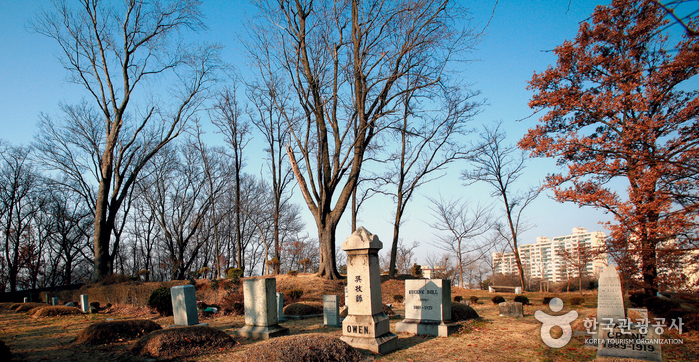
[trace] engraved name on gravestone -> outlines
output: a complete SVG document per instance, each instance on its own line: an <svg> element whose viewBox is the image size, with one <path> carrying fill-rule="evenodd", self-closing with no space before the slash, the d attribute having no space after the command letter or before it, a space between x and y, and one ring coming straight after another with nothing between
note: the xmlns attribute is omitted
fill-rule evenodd
<svg viewBox="0 0 699 362"><path fill-rule="evenodd" d="M459 325L455 323L448 323L451 319L451 281L447 279L414 279L405 281L405 320L396 324L396 332L404 332L416 334L425 334L445 337L459 329Z"/></svg>
<svg viewBox="0 0 699 362"><path fill-rule="evenodd" d="M625 314L620 279L615 267L613 266L606 266L600 275L598 283L598 292L597 321L601 324L608 324L611 318L615 324L625 318Z"/></svg>
<svg viewBox="0 0 699 362"><path fill-rule="evenodd" d="M324 295L323 305L324 317L324 325L333 326L341 326L340 316L339 311L339 295Z"/></svg>
<svg viewBox="0 0 699 362"><path fill-rule="evenodd" d="M660 337L656 334L652 325L648 325L644 327L634 326L623 328L612 328L605 325L598 330L598 344L597 357L633 358L638 360L662 362L662 357L661 344L657 342Z"/></svg>
<svg viewBox="0 0 699 362"><path fill-rule="evenodd" d="M353 347L367 350L377 353L383 354L397 349L397 336L390 331L390 323L388 317L384 314L381 298L381 286L378 251L382 248L382 244L378 237L360 226L354 233L343 242L342 247L347 253L347 266L348 294L346 303L348 307L348 315L342 323L343 335L341 339Z"/></svg>

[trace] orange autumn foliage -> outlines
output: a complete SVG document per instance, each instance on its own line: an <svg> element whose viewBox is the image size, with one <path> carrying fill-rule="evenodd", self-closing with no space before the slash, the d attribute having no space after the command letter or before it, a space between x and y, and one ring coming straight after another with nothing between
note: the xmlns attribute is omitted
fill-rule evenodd
<svg viewBox="0 0 699 362"><path fill-rule="evenodd" d="M611 233L608 243L609 250L622 256L616 260L627 264L619 266L640 272L645 291L654 293L658 288L659 262L668 254L681 252L692 239L696 240L699 189L697 160L699 156L698 92L680 90L682 83L699 73L699 38L686 36L673 45L670 40L665 12L650 0L614 0L610 6L598 6L589 21L582 23L574 41L567 41L555 49L558 59L557 65L534 75L528 88L536 92L529 104L532 109L546 112L536 127L529 130L519 143L520 147L539 157L555 157L566 172L547 176L546 186L553 190L558 200L599 208L614 215L615 223L607 223ZM626 187L625 193L619 185L620 179Z"/></svg>

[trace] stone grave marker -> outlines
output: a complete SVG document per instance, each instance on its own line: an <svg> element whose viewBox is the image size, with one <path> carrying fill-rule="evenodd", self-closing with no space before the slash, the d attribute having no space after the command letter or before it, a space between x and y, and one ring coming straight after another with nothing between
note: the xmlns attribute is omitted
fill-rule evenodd
<svg viewBox="0 0 699 362"><path fill-rule="evenodd" d="M349 295L348 292L348 288L346 285L344 288L344 304L346 307L348 303L348 299Z"/></svg>
<svg viewBox="0 0 699 362"><path fill-rule="evenodd" d="M523 304L519 302L503 302L499 304L499 316L516 317L520 318L523 317Z"/></svg>
<svg viewBox="0 0 699 362"><path fill-rule="evenodd" d="M459 324L455 323L451 323L451 281L447 279L413 279L405 281L405 320L396 324L396 332L405 332L415 334L431 335L445 337L455 332L459 328Z"/></svg>
<svg viewBox="0 0 699 362"><path fill-rule="evenodd" d="M82 294L84 295L80 295L81 309L81 311L85 313L89 313L90 311L89 300L88 295Z"/></svg>
<svg viewBox="0 0 699 362"><path fill-rule="evenodd" d="M272 278L250 278L243 280L244 301L245 315L245 326L235 332L237 335L252 339L267 339L289 334L289 329L278 325L278 307L276 295L276 279Z"/></svg>
<svg viewBox="0 0 699 362"><path fill-rule="evenodd" d="M284 293L280 292L276 292L276 299L278 311L277 312L278 318L278 322L284 321L287 320L283 317L284 299Z"/></svg>
<svg viewBox="0 0 699 362"><path fill-rule="evenodd" d="M515 287L514 292L514 294L522 294L522 288L520 287Z"/></svg>
<svg viewBox="0 0 699 362"><path fill-rule="evenodd" d="M654 328L651 324L642 329L637 325L629 326L622 328L612 327L608 325L600 326L598 333L598 338L597 357L631 358L641 360L662 362L661 343L654 343L659 337L655 332Z"/></svg>
<svg viewBox="0 0 699 362"><path fill-rule="evenodd" d="M53 306L57 306L58 304L58 298L56 297L52 297L51 300L51 305Z"/></svg>
<svg viewBox="0 0 699 362"><path fill-rule="evenodd" d="M348 306L348 314L342 323L343 335L341 339L353 347L383 354L397 349L397 335L391 332L389 319L383 311L381 296L381 286L378 251L382 248L382 244L378 237L360 226L356 231L343 242L342 247L347 253L347 264L348 294L346 302Z"/></svg>
<svg viewBox="0 0 699 362"><path fill-rule="evenodd" d="M197 303L195 291L195 287L192 285L179 285L171 288L171 296L175 326L207 325L199 323L198 316Z"/></svg>
<svg viewBox="0 0 699 362"><path fill-rule="evenodd" d="M323 305L324 325L329 326L343 326L340 319L339 300L339 295L324 295L323 300Z"/></svg>
<svg viewBox="0 0 699 362"><path fill-rule="evenodd" d="M28 303L29 302L29 298L28 297L24 297L23 299L23 303Z"/></svg>
<svg viewBox="0 0 699 362"><path fill-rule="evenodd" d="M621 288L621 284L619 276L614 266L606 266L600 275L598 283L598 292L597 321L601 324L608 324L611 318L612 323L616 323L625 318L625 313Z"/></svg>

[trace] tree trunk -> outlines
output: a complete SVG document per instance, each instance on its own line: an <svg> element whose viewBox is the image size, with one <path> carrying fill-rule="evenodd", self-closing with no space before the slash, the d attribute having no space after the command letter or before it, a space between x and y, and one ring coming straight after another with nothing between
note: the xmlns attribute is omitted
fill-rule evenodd
<svg viewBox="0 0 699 362"><path fill-rule="evenodd" d="M335 238L336 224L331 221L327 221L324 225L319 225L318 229L320 253L319 270L317 275L326 279L337 280L342 278L337 269L335 254L335 248L336 242Z"/></svg>
<svg viewBox="0 0 699 362"><path fill-rule="evenodd" d="M389 270L389 279L395 279L397 270L396 271L397 250L401 217L402 199L402 195L399 191L398 200L398 204L396 210L396 215L394 221L393 236L391 248Z"/></svg>
<svg viewBox="0 0 699 362"><path fill-rule="evenodd" d="M641 241L642 251L641 257L642 261L641 263L645 294L655 296L658 291L656 284L657 275L656 262L657 264L655 248L657 244L646 239Z"/></svg>
<svg viewBox="0 0 699 362"><path fill-rule="evenodd" d="M107 226L107 215L109 186L111 177L104 177L100 182L97 196L95 212L95 222L93 238L94 240L94 268L93 281L97 281L109 275L110 273L110 267L109 245L111 233L111 228Z"/></svg>

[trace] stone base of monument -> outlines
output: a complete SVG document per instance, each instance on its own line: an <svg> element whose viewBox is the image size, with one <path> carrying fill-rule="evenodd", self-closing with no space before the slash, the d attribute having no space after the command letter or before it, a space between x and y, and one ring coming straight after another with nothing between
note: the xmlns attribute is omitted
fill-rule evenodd
<svg viewBox="0 0 699 362"><path fill-rule="evenodd" d="M503 302L499 304L499 316L515 317L519 318L523 317L523 304L519 302Z"/></svg>
<svg viewBox="0 0 699 362"><path fill-rule="evenodd" d="M266 340L277 337L289 334L289 329L278 325L265 327L261 326L255 326L247 325L234 332L235 334L241 337L247 338L255 340Z"/></svg>
<svg viewBox="0 0 699 362"><path fill-rule="evenodd" d="M396 323L395 330L398 333L408 333L420 335L430 335L442 337L446 337L456 332L460 327L459 323L454 323L426 320L410 320L406 319L401 322Z"/></svg>
<svg viewBox="0 0 699 362"><path fill-rule="evenodd" d="M345 318L342 323L343 336L339 338L353 347L370 351L374 353L383 354L391 352L397 349L397 340L398 336L390 331L390 325L389 318L383 313L372 316L350 315Z"/></svg>

